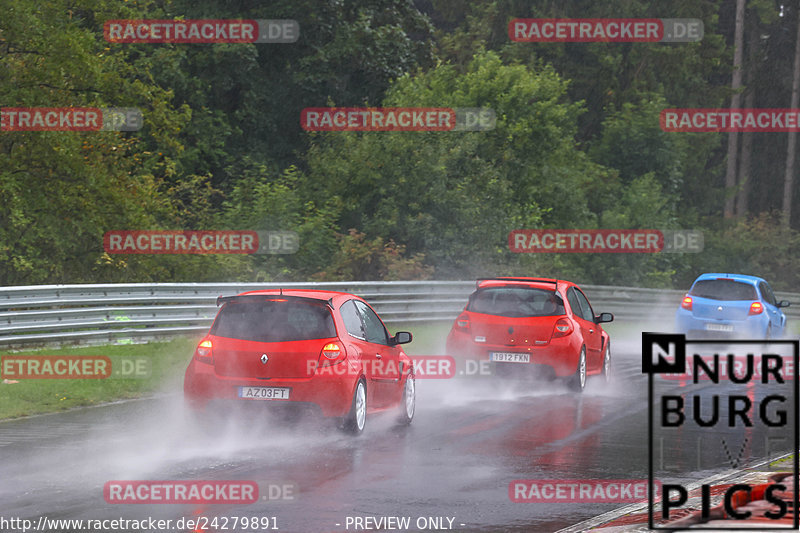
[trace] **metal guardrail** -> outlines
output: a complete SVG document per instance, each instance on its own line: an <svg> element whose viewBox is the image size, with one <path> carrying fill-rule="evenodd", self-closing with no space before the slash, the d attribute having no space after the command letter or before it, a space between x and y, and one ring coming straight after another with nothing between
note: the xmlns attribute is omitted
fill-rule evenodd
<svg viewBox="0 0 800 533"><path fill-rule="evenodd" d="M101 344L136 338L142 340L179 335L198 335L207 330L217 312L216 298L221 295L232 295L251 290L282 288L322 289L354 293L366 299L387 323L452 321L463 308L469 295L475 288L475 281L396 281L390 282L229 283L108 284L0 287L0 346L8 348L36 345L59 344ZM671 326L674 312L685 291L585 285L583 288L597 312L606 311L614 313L617 320L658 322L664 321ZM796 305L785 310L791 318L800 318L800 293L778 293L777 298L791 300Z"/></svg>

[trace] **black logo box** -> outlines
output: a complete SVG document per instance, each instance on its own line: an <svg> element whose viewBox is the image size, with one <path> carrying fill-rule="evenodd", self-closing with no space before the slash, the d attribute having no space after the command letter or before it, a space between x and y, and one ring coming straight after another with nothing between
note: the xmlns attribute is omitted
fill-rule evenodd
<svg viewBox="0 0 800 533"><path fill-rule="evenodd" d="M800 340L730 340L726 339L708 340L687 340L684 334L671 334L642 332L642 372L648 374L648 499L649 530L657 531L675 531L676 528L656 527L653 518L654 500L653 429L654 375L666 373L684 373L686 369L686 344L760 345L768 344L777 345L790 345L793 349L793 396L794 426L793 431L794 447L793 475L794 475L793 529L800 529L800 513L798 513L800 493L799 481L800 473L798 466L800 451L800 433L798 403L800 396L800 384L798 380L800 352ZM759 522L759 531L789 531L785 523L779 527L767 527L765 522ZM658 361L654 361L654 349L657 345L661 352L674 354L674 360L667 360L659 355ZM731 526L710 528L702 527L703 531L728 531L735 528L736 521L731 520Z"/></svg>

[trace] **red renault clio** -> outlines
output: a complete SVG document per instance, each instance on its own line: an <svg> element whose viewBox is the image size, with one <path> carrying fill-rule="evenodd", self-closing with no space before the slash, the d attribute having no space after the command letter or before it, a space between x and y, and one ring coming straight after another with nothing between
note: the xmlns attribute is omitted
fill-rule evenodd
<svg viewBox="0 0 800 533"><path fill-rule="evenodd" d="M368 413L397 408L400 423L410 424L415 410L415 382L412 362L399 345L410 342L413 337L407 331L391 336L374 310L361 298L347 293L313 290L265 290L248 292L235 296L218 298L217 304L222 306L208 334L201 340L185 373L184 396L193 408L202 409L211 401L272 405L280 403L309 406L327 417L339 417L344 429L357 434L363 431Z"/></svg>
<svg viewBox="0 0 800 533"><path fill-rule="evenodd" d="M469 359L488 360L493 362L495 374L503 376L533 374L565 379L572 389L580 392L584 389L587 375L602 374L608 379L610 372L610 337L599 324L614 320L611 313L595 314L587 298L576 284L562 280L521 277L501 277L479 280L463 312L457 317L447 338L447 353Z"/></svg>

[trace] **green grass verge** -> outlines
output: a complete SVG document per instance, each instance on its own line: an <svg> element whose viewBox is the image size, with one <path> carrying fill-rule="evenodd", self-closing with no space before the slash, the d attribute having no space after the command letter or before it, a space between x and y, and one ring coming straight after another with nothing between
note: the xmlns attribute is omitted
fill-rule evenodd
<svg viewBox="0 0 800 533"><path fill-rule="evenodd" d="M145 397L161 390L180 390L183 373L193 352L196 340L188 338L177 338L169 341L140 344L56 348L16 352L0 351L0 366L7 356L68 356L72 355L91 356L108 356L111 361L112 373L122 367L121 362L124 358L128 362L143 361L139 369L147 368L147 372L139 377L128 379L113 375L105 379L20 379L15 383L0 383L0 419L6 419L65 410L78 407L96 405L116 400Z"/></svg>
<svg viewBox="0 0 800 533"><path fill-rule="evenodd" d="M433 321L429 322L414 322L406 324L387 323L387 327L392 335L399 331L408 331L412 333L412 342L403 346L404 351L410 355L432 355L445 354L445 342L447 335L450 330L452 323L448 321Z"/></svg>
<svg viewBox="0 0 800 533"><path fill-rule="evenodd" d="M784 458L769 463L770 468L781 469L793 467L795 458L794 453Z"/></svg>

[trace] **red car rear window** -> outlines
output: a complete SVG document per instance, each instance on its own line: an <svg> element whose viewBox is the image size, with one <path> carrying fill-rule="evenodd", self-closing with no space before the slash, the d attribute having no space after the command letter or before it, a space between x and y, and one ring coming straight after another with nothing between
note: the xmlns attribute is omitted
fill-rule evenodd
<svg viewBox="0 0 800 533"><path fill-rule="evenodd" d="M557 293L551 290L521 287L492 287L478 290L471 295L467 310L473 312L499 316L518 317L555 316L565 314L563 301Z"/></svg>
<svg viewBox="0 0 800 533"><path fill-rule="evenodd" d="M279 342L330 338L336 336L335 326L329 308L322 303L318 305L311 302L281 301L265 301L261 302L229 302L222 308L210 331L212 335L243 340L266 342Z"/></svg>

